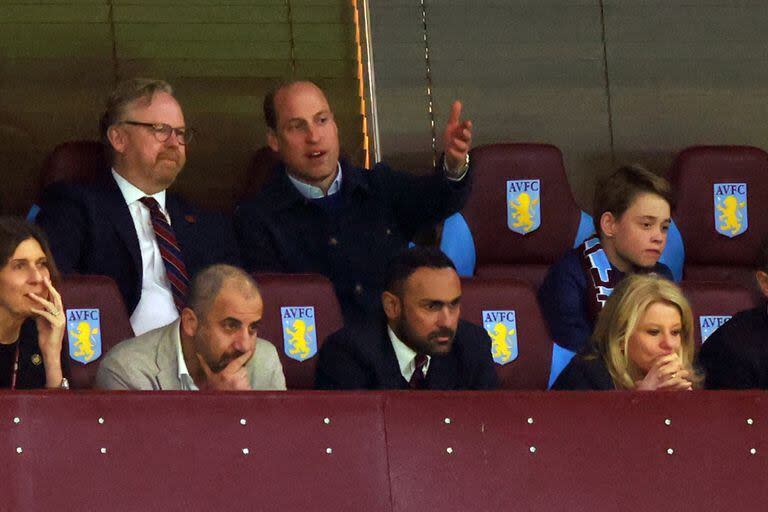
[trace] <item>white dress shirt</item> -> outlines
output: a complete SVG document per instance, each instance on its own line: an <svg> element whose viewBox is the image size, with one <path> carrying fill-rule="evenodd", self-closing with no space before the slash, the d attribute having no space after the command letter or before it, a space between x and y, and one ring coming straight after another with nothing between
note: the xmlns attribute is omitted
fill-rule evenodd
<svg viewBox="0 0 768 512"><path fill-rule="evenodd" d="M198 387L189 373L186 364L183 353L179 331L180 325L178 325L177 328L176 340L178 368L178 375L182 390L195 391L199 391Z"/></svg>
<svg viewBox="0 0 768 512"><path fill-rule="evenodd" d="M392 329L388 325L387 329L388 335L392 343L402 376L409 383L415 370L415 359L418 353L412 349L399 339ZM432 356L427 355L427 361L422 370L425 378L427 375Z"/></svg>
<svg viewBox="0 0 768 512"><path fill-rule="evenodd" d="M132 218L138 239L142 263L142 287L139 301L130 318L130 322L137 337L150 330L167 325L179 317L173 298L171 289L152 225L149 208L139 201L146 194L126 180L113 169L112 174L126 202ZM164 190L151 196L158 202L160 208L170 225L170 218L165 208L166 193Z"/></svg>

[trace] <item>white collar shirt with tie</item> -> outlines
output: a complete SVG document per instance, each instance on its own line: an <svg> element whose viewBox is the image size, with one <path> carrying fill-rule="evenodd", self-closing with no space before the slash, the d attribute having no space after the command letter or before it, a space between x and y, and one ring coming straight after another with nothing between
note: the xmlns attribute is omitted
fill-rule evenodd
<svg viewBox="0 0 768 512"><path fill-rule="evenodd" d="M138 239L142 263L142 287L139 301L130 318L130 322L136 335L140 335L150 330L167 325L179 317L174 301L170 285L152 224L149 208L139 201L144 197L152 197L158 202L160 209L170 224L170 217L166 210L166 191L164 190L149 196L129 182L112 168L113 176L125 200L132 218Z"/></svg>
<svg viewBox="0 0 768 512"><path fill-rule="evenodd" d="M415 370L415 359L418 353L401 341L391 328L387 327L388 336L392 343L402 376L409 383ZM431 360L431 356L427 355L427 361L422 370L425 378L427 376Z"/></svg>

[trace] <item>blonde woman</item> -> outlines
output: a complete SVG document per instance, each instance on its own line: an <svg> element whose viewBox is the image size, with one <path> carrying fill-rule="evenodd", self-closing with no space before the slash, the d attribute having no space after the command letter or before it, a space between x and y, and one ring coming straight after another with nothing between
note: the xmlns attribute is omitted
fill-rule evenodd
<svg viewBox="0 0 768 512"><path fill-rule="evenodd" d="M600 390L617 389L640 390L690 390L697 386L701 379L692 366L694 354L693 333L693 318L689 304L679 288L668 280L651 275L632 275L624 279L615 289L599 315L589 348L575 357L558 378L551 389L558 390Z"/></svg>

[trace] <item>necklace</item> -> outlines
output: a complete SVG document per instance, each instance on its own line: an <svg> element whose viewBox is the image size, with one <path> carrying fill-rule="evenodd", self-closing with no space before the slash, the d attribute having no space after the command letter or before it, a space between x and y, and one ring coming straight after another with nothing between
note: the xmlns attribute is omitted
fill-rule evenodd
<svg viewBox="0 0 768 512"><path fill-rule="evenodd" d="M14 362L12 371L11 382L11 389L15 391L19 366L20 350L20 341L17 341L15 352Z"/></svg>

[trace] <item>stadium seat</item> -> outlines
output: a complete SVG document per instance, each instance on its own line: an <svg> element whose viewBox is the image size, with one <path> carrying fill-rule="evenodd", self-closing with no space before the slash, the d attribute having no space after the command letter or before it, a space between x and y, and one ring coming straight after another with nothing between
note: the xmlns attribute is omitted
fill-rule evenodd
<svg viewBox="0 0 768 512"><path fill-rule="evenodd" d="M270 180L273 174L274 168L279 162L279 155L266 145L258 149L253 155L249 164L246 176L246 180L240 193L238 199L241 200L247 199L257 194Z"/></svg>
<svg viewBox="0 0 768 512"><path fill-rule="evenodd" d="M69 275L63 277L59 288L67 319L63 350L67 352L71 377L70 386L75 389L90 389L95 379L100 358L119 342L134 336L128 313L116 284L110 277L95 275Z"/></svg>
<svg viewBox="0 0 768 512"><path fill-rule="evenodd" d="M556 146L542 144L508 143L479 146L471 151L471 156L474 178L472 193L462 212L447 219L443 229L441 248L454 260L461 275L484 277L511 277L528 281L538 287L550 265L556 261L570 248L584 240L593 230L591 217L579 209L572 195L566 176L561 152ZM515 205L522 215L512 210Z"/></svg>
<svg viewBox="0 0 768 512"><path fill-rule="evenodd" d="M42 166L38 183L38 196L45 187L59 181L84 182L91 181L101 173L107 172L109 168L109 160L104 145L97 141L80 140L67 142L57 145L46 158ZM28 220L33 221L39 210L38 204L34 204L27 216Z"/></svg>
<svg viewBox="0 0 768 512"><path fill-rule="evenodd" d="M329 280L321 275L309 274L265 274L254 275L264 299L264 310L259 336L272 342L276 347L282 363L288 389L312 389L314 385L315 368L319 349L326 337L343 326L343 320L333 286Z"/></svg>
<svg viewBox="0 0 768 512"><path fill-rule="evenodd" d="M754 282L753 273L759 261L761 244L768 231L768 216L763 213L764 204L768 204L768 154L761 149L744 146L695 146L683 150L674 161L670 178L679 195L675 216L675 220L682 234L685 247L684 280L723 281L739 284L757 292Z"/></svg>
<svg viewBox="0 0 768 512"><path fill-rule="evenodd" d="M697 350L715 330L737 312L756 307L759 302L750 289L737 284L725 282L683 281L680 285L692 308L695 326L695 333L694 337Z"/></svg>
<svg viewBox="0 0 768 512"><path fill-rule="evenodd" d="M489 349L494 357L502 389L525 390L545 390L547 386L550 369L552 344L538 306L535 291L529 283L511 278L500 279L465 278L462 281L462 300L461 315L463 319L485 327L493 341Z"/></svg>

